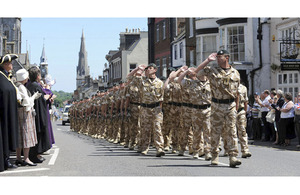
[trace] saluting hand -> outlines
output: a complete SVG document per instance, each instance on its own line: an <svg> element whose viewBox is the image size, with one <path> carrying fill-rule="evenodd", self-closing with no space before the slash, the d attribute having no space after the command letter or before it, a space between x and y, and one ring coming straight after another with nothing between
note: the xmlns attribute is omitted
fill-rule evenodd
<svg viewBox="0 0 300 195"><path fill-rule="evenodd" d="M209 63L211 61L215 61L216 59L217 53L213 53L209 55L207 59L208 59Z"/></svg>

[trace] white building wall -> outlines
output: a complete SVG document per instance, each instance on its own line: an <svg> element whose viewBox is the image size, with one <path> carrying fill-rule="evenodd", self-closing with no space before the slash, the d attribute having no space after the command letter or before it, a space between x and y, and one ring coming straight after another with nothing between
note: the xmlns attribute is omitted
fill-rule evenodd
<svg viewBox="0 0 300 195"><path fill-rule="evenodd" d="M128 74L129 74L130 68L130 64L137 64L137 66L141 64L145 64L148 65L148 32L141 32L141 38L135 47L132 51L122 51L122 81L125 81Z"/></svg>
<svg viewBox="0 0 300 195"><path fill-rule="evenodd" d="M180 41L177 41L179 42L173 44L172 46L173 60L172 58L173 62L173 67L178 67L186 65L186 40L184 39ZM182 56L180 59L180 46L181 42L183 46L182 49ZM177 59L175 59L175 47L177 47Z"/></svg>

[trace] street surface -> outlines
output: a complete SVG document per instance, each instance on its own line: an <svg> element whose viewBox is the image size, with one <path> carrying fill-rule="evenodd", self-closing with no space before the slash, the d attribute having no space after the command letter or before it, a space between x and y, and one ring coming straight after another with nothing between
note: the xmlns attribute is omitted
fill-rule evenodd
<svg viewBox="0 0 300 195"><path fill-rule="evenodd" d="M191 155L179 156L168 151L162 158L155 157L156 150L152 147L147 156L143 156L135 151L131 151L118 144L114 144L101 139L96 139L70 131L69 124L62 126L61 121L53 122L54 135L56 143L50 151L50 155L43 155L47 160L35 167L20 167L16 169L5 171L0 173L0 177L10 176L182 176L200 176L198 177L207 176L300 176L300 154L295 145L291 146L291 150L283 148L274 148L270 142L266 143L256 143L259 145L249 145L250 150L252 157L248 159L237 157L242 160L242 165L237 168L230 168L228 157L222 157L223 151L220 154L220 164L217 166L211 166L210 161L206 161L202 158L197 160L193 159ZM16 156L12 156L13 161Z"/></svg>

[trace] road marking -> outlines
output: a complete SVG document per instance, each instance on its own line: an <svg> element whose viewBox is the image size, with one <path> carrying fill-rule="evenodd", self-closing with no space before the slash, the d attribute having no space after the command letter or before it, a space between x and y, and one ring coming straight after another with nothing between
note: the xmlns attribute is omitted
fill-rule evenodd
<svg viewBox="0 0 300 195"><path fill-rule="evenodd" d="M17 173L28 172L41 171L50 170L50 168L36 168L38 169L33 169L19 170L9 171L5 171L1 173L0 174L1 175L6 174Z"/></svg>
<svg viewBox="0 0 300 195"><path fill-rule="evenodd" d="M58 128L56 129L60 131L62 129Z"/></svg>
<svg viewBox="0 0 300 195"><path fill-rule="evenodd" d="M48 164L49 165L54 165L59 152L59 148L55 148L54 151L54 152Z"/></svg>

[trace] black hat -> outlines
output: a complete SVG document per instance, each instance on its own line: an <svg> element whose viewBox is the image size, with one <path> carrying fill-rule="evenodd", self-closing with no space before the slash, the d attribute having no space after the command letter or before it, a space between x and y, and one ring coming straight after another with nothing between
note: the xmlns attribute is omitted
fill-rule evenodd
<svg viewBox="0 0 300 195"><path fill-rule="evenodd" d="M15 59L18 58L18 55L14 54L7 54L1 57L0 58L0 64L2 64L6 62L10 62Z"/></svg>
<svg viewBox="0 0 300 195"><path fill-rule="evenodd" d="M217 52L217 55L230 55L230 53L226 50L221 50Z"/></svg>
<svg viewBox="0 0 300 195"><path fill-rule="evenodd" d="M150 67L155 67L153 68L157 69L157 65L153 63L151 63L144 69L148 69Z"/></svg>

